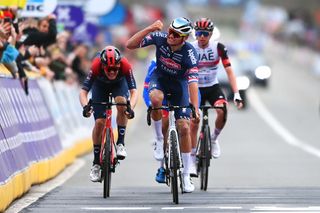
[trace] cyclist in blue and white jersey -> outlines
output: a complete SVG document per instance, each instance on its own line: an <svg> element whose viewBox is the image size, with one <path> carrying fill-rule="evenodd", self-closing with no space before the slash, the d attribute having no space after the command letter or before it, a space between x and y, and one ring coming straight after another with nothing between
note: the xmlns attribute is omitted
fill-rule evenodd
<svg viewBox="0 0 320 213"><path fill-rule="evenodd" d="M225 70L227 74L231 87L234 93L234 102L238 109L242 108L243 104L238 89L235 75L231 66L226 47L220 42L211 39L214 26L213 22L207 18L201 18L195 22L195 29L196 41L192 42L192 44L198 52L199 60L199 89L201 93L201 105L204 105L207 100L211 105L224 107L224 110L220 109L216 109L217 115L215 122L215 128L211 136L211 142L212 146L211 153L214 158L218 158L220 155L220 147L217 139L223 128L225 126L227 113L227 102L225 96L220 88L217 76L217 73ZM199 127L199 123L192 122L191 127L191 131L197 133ZM196 134L193 134L192 142L193 148L192 152L194 153L196 148L197 138ZM220 70L218 65L221 60L224 70Z"/></svg>
<svg viewBox="0 0 320 213"><path fill-rule="evenodd" d="M154 45L156 46L156 63L157 67L151 76L149 87L149 96L153 107L161 107L163 99L169 91L171 94L171 103L175 105L189 105L189 92L191 102L194 106L198 106L198 61L195 50L191 44L186 41L192 30L192 24L187 18L176 18L171 23L168 32L159 32L163 27L163 23L159 20L133 35L127 42L127 49L134 49ZM175 110L175 115L177 122L177 126L181 141L181 146L182 158L184 166L183 175L183 188L184 192L190 192L194 191L194 186L190 181L191 148L190 127L190 115L191 111L189 109L185 110ZM152 111L151 118L159 130L162 131L162 110ZM199 120L199 115L198 108L196 108L196 119ZM163 140L157 141L157 145L163 146Z"/></svg>
<svg viewBox="0 0 320 213"><path fill-rule="evenodd" d="M155 139L153 144L154 148L154 155L155 159L159 159L160 157L159 156L163 155L163 149L160 148L162 147L157 146L157 141L162 140L164 136L167 131L169 123L168 122L168 115L169 115L168 111L164 110L162 110L162 132L157 130L156 125L155 127L153 122L152 124L155 131ZM152 74L156 68L156 60L155 58L151 60L151 61L148 68L147 74L144 81L143 98L144 101L147 107L151 106L151 102L149 96L148 87L149 89L149 84L151 77ZM164 162L162 159L160 162L160 166L157 172L155 179L158 183L166 183L165 181L165 177ZM196 176L196 169L195 167L191 167L190 173L192 173L190 175ZM201 95L199 90L198 89L198 95L200 101L201 99ZM165 98L163 101L163 105L166 105L166 101ZM190 132L192 137L193 132Z"/></svg>

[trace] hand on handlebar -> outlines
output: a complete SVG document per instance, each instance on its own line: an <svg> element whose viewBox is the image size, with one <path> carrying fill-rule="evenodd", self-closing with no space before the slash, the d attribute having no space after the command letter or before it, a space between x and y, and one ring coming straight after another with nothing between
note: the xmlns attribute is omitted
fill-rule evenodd
<svg viewBox="0 0 320 213"><path fill-rule="evenodd" d="M194 118L197 124L198 123L200 122L200 114L199 109L196 109L196 117Z"/></svg>
<svg viewBox="0 0 320 213"><path fill-rule="evenodd" d="M129 119L133 119L135 115L134 111L130 108L127 108L127 110L125 112L126 117Z"/></svg>
<svg viewBox="0 0 320 213"><path fill-rule="evenodd" d="M90 117L93 111L93 108L91 104L91 100L90 100L87 105L86 104L83 108L83 112L82 113L83 117Z"/></svg>
<svg viewBox="0 0 320 213"><path fill-rule="evenodd" d="M192 104L190 104L190 108L192 111L192 120L196 122L197 123L201 122L200 121L200 117L199 108L195 108Z"/></svg>
<svg viewBox="0 0 320 213"><path fill-rule="evenodd" d="M243 106L243 102L242 98L241 98L239 93L238 92L234 94L234 103L238 109L241 109Z"/></svg>
<svg viewBox="0 0 320 213"><path fill-rule="evenodd" d="M135 114L131 107L130 102L129 100L127 103L127 105L128 105L126 110L125 113L126 117L129 119L133 119L135 115Z"/></svg>

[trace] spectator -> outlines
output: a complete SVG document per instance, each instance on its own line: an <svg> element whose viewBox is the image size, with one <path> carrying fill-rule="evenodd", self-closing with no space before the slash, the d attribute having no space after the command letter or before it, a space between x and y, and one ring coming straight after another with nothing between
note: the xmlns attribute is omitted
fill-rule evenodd
<svg viewBox="0 0 320 213"><path fill-rule="evenodd" d="M25 35L25 39L22 41L24 45L35 45L39 47L42 46L46 48L47 47L52 44L56 42L57 31L56 22L55 18L56 19L55 15L51 14L45 18L41 19L38 24L38 28L34 28L34 26L31 26L23 30L23 34Z"/></svg>
<svg viewBox="0 0 320 213"><path fill-rule="evenodd" d="M17 78L18 76L18 68L15 60L19 54L18 50L15 48L16 38L16 34L11 22L3 22L2 25L2 32L1 41L2 51L1 58L0 62L4 64L5 67L9 70L13 77L13 78Z"/></svg>

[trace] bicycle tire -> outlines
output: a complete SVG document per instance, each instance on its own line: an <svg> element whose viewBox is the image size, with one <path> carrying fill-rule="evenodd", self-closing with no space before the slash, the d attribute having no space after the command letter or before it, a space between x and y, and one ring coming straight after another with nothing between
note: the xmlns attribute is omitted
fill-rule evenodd
<svg viewBox="0 0 320 213"><path fill-rule="evenodd" d="M105 198L110 197L111 179L111 157L112 157L111 153L112 149L111 144L112 141L111 140L110 132L108 129L106 132L106 136L104 150L104 164L103 169L104 167L103 178L103 197Z"/></svg>
<svg viewBox="0 0 320 213"><path fill-rule="evenodd" d="M201 185L200 189L205 191L207 190L208 182L209 171L211 155L211 151L210 146L211 146L210 135L210 131L209 126L205 126L203 132L203 136L200 147L201 149L201 158L200 177Z"/></svg>
<svg viewBox="0 0 320 213"><path fill-rule="evenodd" d="M177 133L174 131L170 131L171 149L170 148L171 152L170 154L171 160L170 159L171 164L170 166L171 172L172 174L170 176L171 182L171 186L173 197L173 201L176 205L177 204L179 203L178 186L178 153L177 148L178 142Z"/></svg>

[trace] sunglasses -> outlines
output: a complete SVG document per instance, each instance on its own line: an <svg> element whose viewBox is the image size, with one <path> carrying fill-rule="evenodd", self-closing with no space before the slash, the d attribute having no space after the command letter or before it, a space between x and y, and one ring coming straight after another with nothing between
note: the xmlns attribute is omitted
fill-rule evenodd
<svg viewBox="0 0 320 213"><path fill-rule="evenodd" d="M177 32L172 29L169 29L168 32L169 35L172 34L174 38L179 38L184 37L187 35L181 34Z"/></svg>
<svg viewBox="0 0 320 213"><path fill-rule="evenodd" d="M197 37L201 37L203 34L204 37L208 37L210 34L210 32L206 31L196 31L195 34Z"/></svg>

